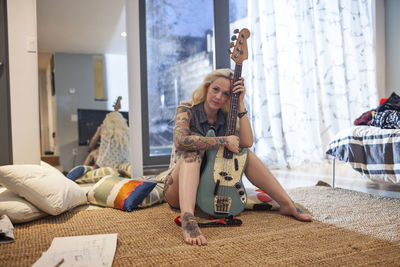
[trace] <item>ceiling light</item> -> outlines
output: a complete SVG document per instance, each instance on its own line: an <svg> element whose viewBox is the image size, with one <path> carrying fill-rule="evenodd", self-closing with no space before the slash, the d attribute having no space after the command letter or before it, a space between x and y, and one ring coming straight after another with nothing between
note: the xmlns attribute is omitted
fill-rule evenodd
<svg viewBox="0 0 400 267"><path fill-rule="evenodd" d="M127 33L125 32L121 32L121 36L124 37L128 36L127 35Z"/></svg>

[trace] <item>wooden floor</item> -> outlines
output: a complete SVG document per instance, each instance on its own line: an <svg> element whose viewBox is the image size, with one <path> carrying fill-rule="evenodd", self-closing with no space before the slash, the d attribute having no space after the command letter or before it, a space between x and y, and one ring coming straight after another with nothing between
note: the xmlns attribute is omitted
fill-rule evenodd
<svg viewBox="0 0 400 267"><path fill-rule="evenodd" d="M271 169L271 171L285 189L312 186L316 185L318 181L322 181L332 185L332 162L327 160L325 162L319 163L307 164L297 168L291 169ZM382 184L378 184L371 182L365 178L359 173L355 171L345 163L336 161L335 172L335 187L338 187L363 192L381 196L388 197L400 198L400 185ZM244 179L245 186L248 187L253 185L246 179Z"/></svg>
<svg viewBox="0 0 400 267"><path fill-rule="evenodd" d="M332 185L332 160L326 160L322 163L318 163L306 164L300 167L289 169L271 169L271 171L285 189L312 186L316 185L318 181L322 181ZM343 188L386 197L400 198L400 185L386 184L376 184L365 178L361 174L354 170L347 164L336 160L335 167L335 187ZM156 168L151 168L143 170L145 175L154 175L159 173L167 168L167 165L164 169ZM254 187L244 176L243 181L246 188Z"/></svg>

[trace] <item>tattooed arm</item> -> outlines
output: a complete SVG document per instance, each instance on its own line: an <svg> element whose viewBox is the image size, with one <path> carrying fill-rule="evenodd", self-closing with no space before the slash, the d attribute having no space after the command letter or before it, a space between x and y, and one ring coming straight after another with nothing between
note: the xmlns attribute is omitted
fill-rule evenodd
<svg viewBox="0 0 400 267"><path fill-rule="evenodd" d="M228 145L228 141L226 137L205 137L201 136L191 135L190 128L190 121L192 114L191 109L185 106L181 105L177 107L176 118L176 123L174 129L174 144L178 150L205 150L213 148L217 148L223 145L223 146Z"/></svg>

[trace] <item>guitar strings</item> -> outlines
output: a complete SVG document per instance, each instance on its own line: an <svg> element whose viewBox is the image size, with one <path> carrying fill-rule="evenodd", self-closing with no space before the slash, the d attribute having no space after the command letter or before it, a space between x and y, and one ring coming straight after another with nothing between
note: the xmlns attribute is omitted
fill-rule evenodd
<svg viewBox="0 0 400 267"><path fill-rule="evenodd" d="M231 159L227 159L223 157L224 162L223 165L223 170L224 172L229 174L232 179L230 182L234 181L231 172L233 172L234 153L232 151L232 157ZM227 180L226 182L225 178L223 183L221 183L223 188L220 191L220 188L217 190L222 192L221 193L224 198L223 199L223 206L224 210L228 210L226 209L229 207L225 206L229 204L224 200L228 199L228 191ZM237 122L233 116L228 119L228 124L227 135L234 135L236 132L236 124ZM232 95L231 98L231 110L230 110L229 114L232 115L237 115L237 109L238 102L239 96L237 95ZM234 79L234 83L239 80L239 79L241 75L241 67L240 63L235 65ZM235 112L236 114L232 114L233 110L232 109L235 108Z"/></svg>

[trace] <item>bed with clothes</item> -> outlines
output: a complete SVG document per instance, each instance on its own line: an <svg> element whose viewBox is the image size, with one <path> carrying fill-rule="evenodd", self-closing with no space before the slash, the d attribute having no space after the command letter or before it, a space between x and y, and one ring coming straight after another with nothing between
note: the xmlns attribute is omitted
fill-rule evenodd
<svg viewBox="0 0 400 267"><path fill-rule="evenodd" d="M390 97L382 100L379 106L375 109L366 112L356 119L353 127L345 129L335 135L329 145L326 153L334 158L350 164L353 169L359 172L366 178L377 183L400 184L400 96L394 93ZM333 176L333 184L334 182L334 174Z"/></svg>

